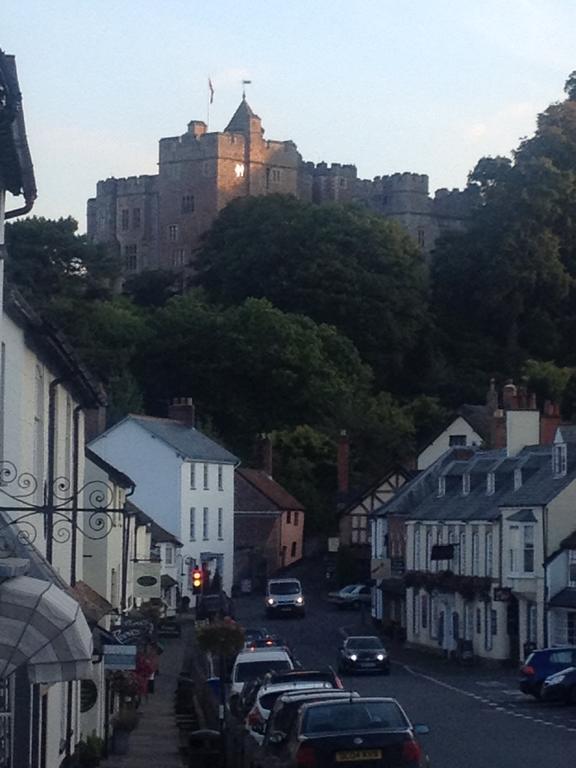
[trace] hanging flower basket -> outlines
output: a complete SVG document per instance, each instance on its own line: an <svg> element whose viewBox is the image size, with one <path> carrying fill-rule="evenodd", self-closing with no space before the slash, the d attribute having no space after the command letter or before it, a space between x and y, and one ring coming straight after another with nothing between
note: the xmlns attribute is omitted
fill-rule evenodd
<svg viewBox="0 0 576 768"><path fill-rule="evenodd" d="M198 629L197 634L198 644L203 651L213 654L220 654L226 656L230 656L239 652L244 647L244 631L237 623L230 619L225 619L221 621L215 621Z"/></svg>

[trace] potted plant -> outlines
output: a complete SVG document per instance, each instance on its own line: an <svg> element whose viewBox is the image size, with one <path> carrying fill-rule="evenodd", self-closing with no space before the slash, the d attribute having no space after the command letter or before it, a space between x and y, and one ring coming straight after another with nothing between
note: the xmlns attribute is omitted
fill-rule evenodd
<svg viewBox="0 0 576 768"><path fill-rule="evenodd" d="M129 708L121 708L114 716L112 720L113 734L113 749L116 754L128 754L130 734L138 724L139 718L139 714L135 709Z"/></svg>
<svg viewBox="0 0 576 768"><path fill-rule="evenodd" d="M100 763L102 752L102 740L95 734L87 736L86 740L81 740L77 745L77 765L81 768L96 768Z"/></svg>

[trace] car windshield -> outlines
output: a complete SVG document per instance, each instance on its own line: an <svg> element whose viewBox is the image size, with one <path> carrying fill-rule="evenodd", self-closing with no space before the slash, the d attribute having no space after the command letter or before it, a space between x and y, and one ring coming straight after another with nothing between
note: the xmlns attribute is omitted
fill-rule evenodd
<svg viewBox="0 0 576 768"><path fill-rule="evenodd" d="M382 649L382 643L377 637L356 637L354 638L349 638L345 644L347 649L370 650Z"/></svg>
<svg viewBox="0 0 576 768"><path fill-rule="evenodd" d="M272 660L248 662L241 663L236 666L234 677L235 682L247 682L263 675L267 672L277 670L282 671L289 670L291 666L288 660Z"/></svg>
<svg viewBox="0 0 576 768"><path fill-rule="evenodd" d="M404 729L410 726L396 702L342 702L309 707L304 715L302 726L302 732L306 735L334 732L338 733L380 729Z"/></svg>
<svg viewBox="0 0 576 768"><path fill-rule="evenodd" d="M296 594L300 593L301 589L299 583L295 581L291 581L289 582L272 582L269 586L269 593L279 595L287 595Z"/></svg>

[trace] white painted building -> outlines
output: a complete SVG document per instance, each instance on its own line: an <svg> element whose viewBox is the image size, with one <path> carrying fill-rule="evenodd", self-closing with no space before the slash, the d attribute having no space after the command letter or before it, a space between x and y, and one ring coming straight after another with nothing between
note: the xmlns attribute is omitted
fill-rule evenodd
<svg viewBox="0 0 576 768"><path fill-rule="evenodd" d="M230 595L233 577L234 535L234 469L239 463L236 457L193 427L193 406L190 399L175 401L171 409L172 419L130 415L91 442L90 449L133 478L136 484L133 501L160 526L175 536L182 544L181 551L174 554L182 596L192 596L189 574L194 565L204 566L212 577L218 572L223 589Z"/></svg>

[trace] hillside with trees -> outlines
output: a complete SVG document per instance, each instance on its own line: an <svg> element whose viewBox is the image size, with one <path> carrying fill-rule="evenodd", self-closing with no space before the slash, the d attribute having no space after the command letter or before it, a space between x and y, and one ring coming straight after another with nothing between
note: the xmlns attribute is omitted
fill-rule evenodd
<svg viewBox="0 0 576 768"><path fill-rule="evenodd" d="M490 378L524 377L542 402L550 397L560 402L566 419L576 411L576 73L566 82L566 100L552 105L539 116L535 135L522 141L511 157L480 158L467 182L480 193L467 232L448 235L438 242L430 267L401 227L358 206L314 205L281 195L237 200L222 211L197 253L197 274L189 290L182 296L172 273L146 273L126 281L122 295L116 291L121 270L117 261L79 236L74 220L27 219L7 226L7 276L42 311L65 330L85 360L104 381L110 394L112 422L131 410L163 415L171 397L193 395L203 428L231 447L249 464L256 434L272 433L275 446L275 475L308 507L311 530L327 530L334 510L336 441L341 428L351 433L354 486L370 481L393 460L403 459L462 402L482 402Z"/></svg>

